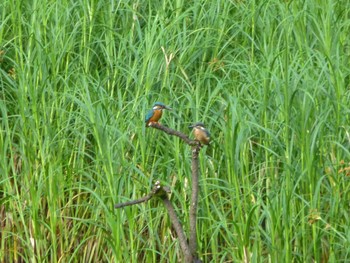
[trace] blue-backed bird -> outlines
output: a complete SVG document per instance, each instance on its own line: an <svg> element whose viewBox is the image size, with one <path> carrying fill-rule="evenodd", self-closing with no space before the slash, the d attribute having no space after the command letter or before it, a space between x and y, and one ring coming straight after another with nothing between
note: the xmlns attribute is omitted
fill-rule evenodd
<svg viewBox="0 0 350 263"><path fill-rule="evenodd" d="M198 122L194 124L189 126L189 128L193 128L193 132L195 139L196 140L200 142L202 144L209 145L210 139L210 132L207 130L202 122Z"/></svg>
<svg viewBox="0 0 350 263"><path fill-rule="evenodd" d="M161 117L164 109L171 110L171 108L160 102L156 102L153 106L151 110L148 111L145 118L146 127L148 127L152 124L150 123L158 123L158 121Z"/></svg>

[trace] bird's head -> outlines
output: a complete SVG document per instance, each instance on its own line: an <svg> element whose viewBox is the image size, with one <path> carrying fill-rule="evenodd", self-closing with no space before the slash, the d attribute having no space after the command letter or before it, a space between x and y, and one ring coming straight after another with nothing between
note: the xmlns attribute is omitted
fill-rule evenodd
<svg viewBox="0 0 350 263"><path fill-rule="evenodd" d="M204 123L200 122L196 122L198 123L194 123L194 124L189 126L189 128L201 129L205 129L205 127Z"/></svg>
<svg viewBox="0 0 350 263"><path fill-rule="evenodd" d="M171 108L164 104L160 102L156 102L153 106L153 110L164 110L162 109L172 110Z"/></svg>

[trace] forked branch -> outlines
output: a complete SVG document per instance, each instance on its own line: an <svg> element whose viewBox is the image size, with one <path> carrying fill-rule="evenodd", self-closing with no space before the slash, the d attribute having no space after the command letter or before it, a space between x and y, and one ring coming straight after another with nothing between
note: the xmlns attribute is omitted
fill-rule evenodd
<svg viewBox="0 0 350 263"><path fill-rule="evenodd" d="M186 135L180 132L164 126L158 123L153 123L149 126L163 131L170 135L176 136L182 139L186 143L192 147L192 162L191 166L192 172L192 188L190 208L189 215L190 228L189 245L190 250L195 262L201 262L197 257L197 231L196 225L197 221L197 217L199 190L199 162L198 160L200 151L202 146L198 141L192 140Z"/></svg>
<svg viewBox="0 0 350 263"><path fill-rule="evenodd" d="M192 190L190 208L189 217L190 227L189 244L187 241L181 224L176 214L172 204L168 198L169 189L163 186L161 186L159 181L157 181L149 194L144 197L137 200L127 202L115 205L115 208L120 208L145 202L156 196L162 199L163 203L167 210L173 226L179 239L181 249L182 249L186 263L194 262L199 263L202 261L197 258L197 234L196 230L199 189L199 164L198 157L202 146L198 141L192 140L186 135L180 132L164 126L158 123L150 123L149 126L150 127L160 130L170 135L176 136L183 140L184 142L192 147L192 163L191 167L192 171Z"/></svg>
<svg viewBox="0 0 350 263"><path fill-rule="evenodd" d="M168 197L168 193L170 193L170 188L160 185L160 181L156 181L150 193L144 197L136 200L118 204L115 205L115 208L120 208L137 204L148 201L154 197L157 197L161 199L168 212L171 221L179 240L180 246L183 252L185 258L185 262L189 263L193 261L193 257L186 239L186 237L181 224L177 216L174 208Z"/></svg>

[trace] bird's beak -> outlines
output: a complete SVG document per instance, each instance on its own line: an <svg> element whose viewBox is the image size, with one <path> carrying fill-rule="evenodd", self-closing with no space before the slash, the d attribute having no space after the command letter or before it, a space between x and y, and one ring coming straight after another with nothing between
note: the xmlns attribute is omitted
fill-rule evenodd
<svg viewBox="0 0 350 263"><path fill-rule="evenodd" d="M172 110L173 109L167 106L163 107L168 110Z"/></svg>
<svg viewBox="0 0 350 263"><path fill-rule="evenodd" d="M189 125L191 126L187 126L190 128L194 128L194 125Z"/></svg>

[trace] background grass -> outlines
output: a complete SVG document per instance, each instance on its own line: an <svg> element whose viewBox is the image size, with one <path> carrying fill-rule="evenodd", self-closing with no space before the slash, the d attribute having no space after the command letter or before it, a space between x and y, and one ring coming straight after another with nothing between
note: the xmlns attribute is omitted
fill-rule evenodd
<svg viewBox="0 0 350 263"><path fill-rule="evenodd" d="M350 56L350 4L347 0L263 1L181 1L117 1L77 0L17 1L3 0L0 4L0 108L1 112L0 155L0 262L181 262L180 248L164 208L155 201L119 210L112 209L115 203L138 198L148 192L154 180L159 179L170 186L173 192L171 196L186 230L188 226L190 164L190 148L177 139L144 127L144 115L156 100L173 106L174 111L165 113L161 123L190 134L187 126L194 121L204 121L213 135L212 145L201 154L201 193L199 205L198 237L200 258L205 262L347 262L350 258L350 159L349 90Z"/></svg>

